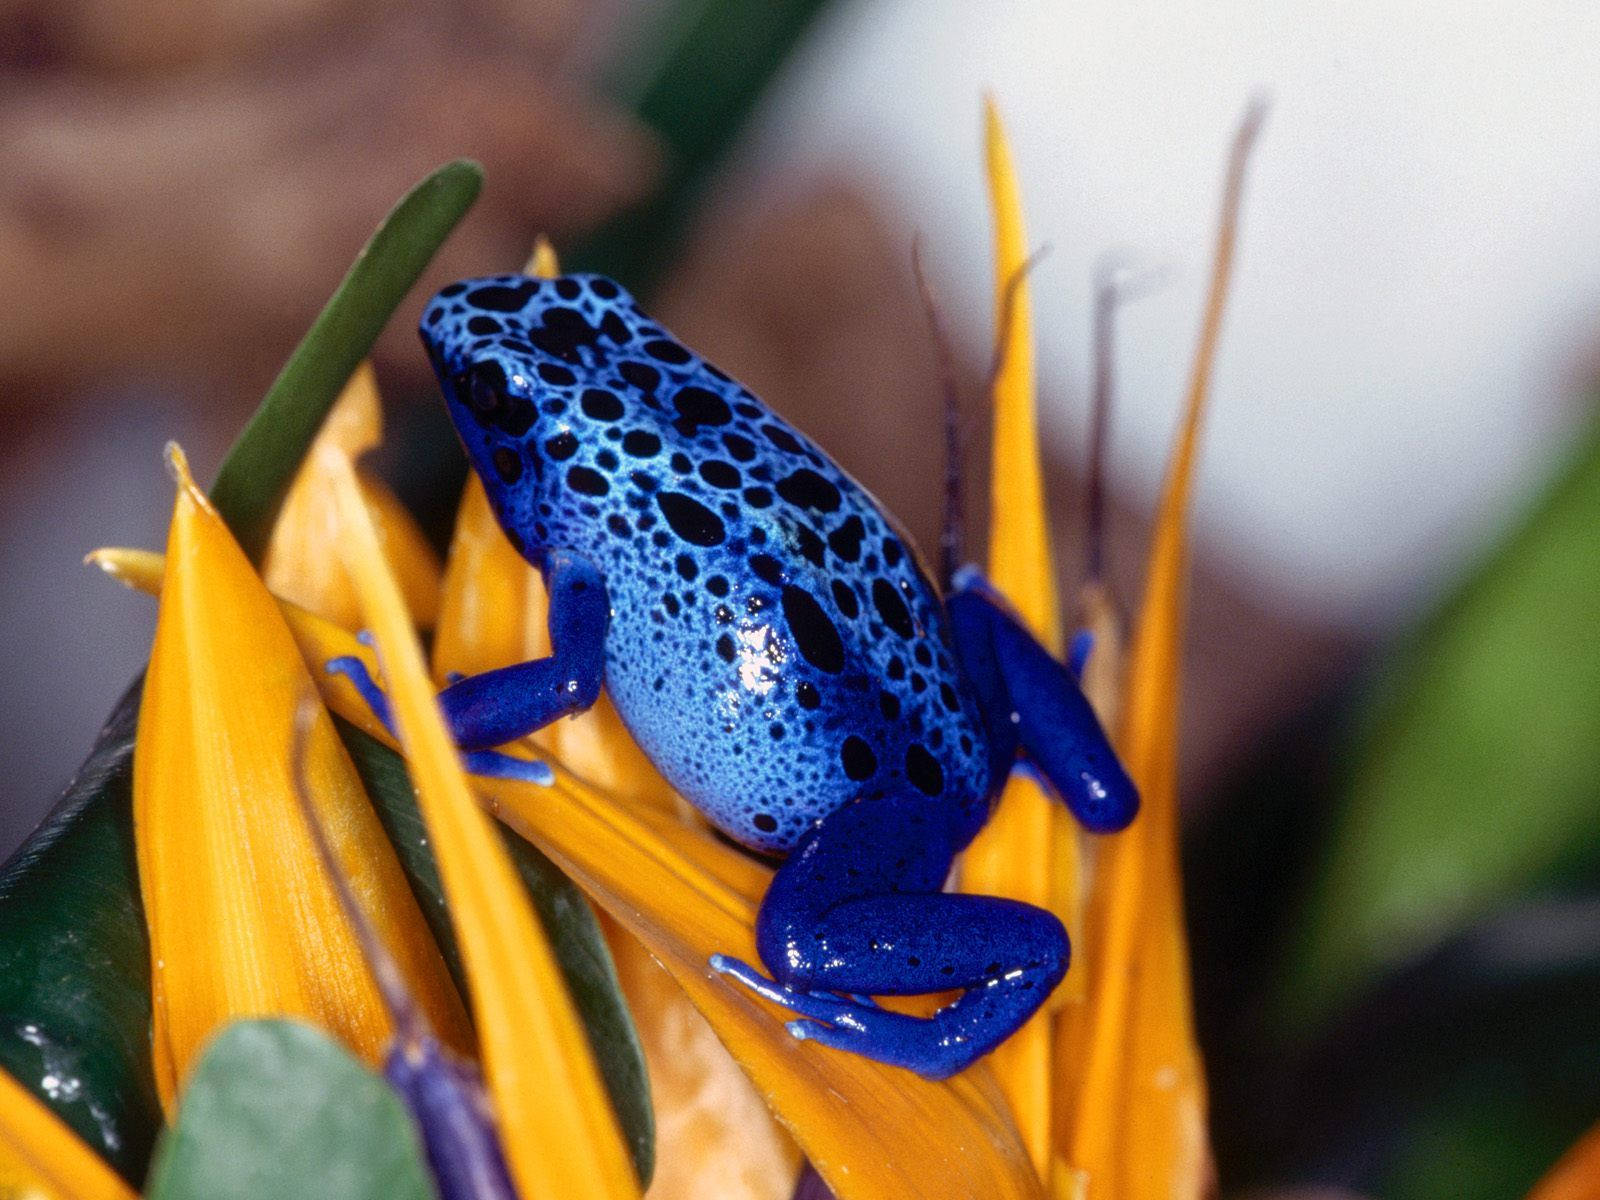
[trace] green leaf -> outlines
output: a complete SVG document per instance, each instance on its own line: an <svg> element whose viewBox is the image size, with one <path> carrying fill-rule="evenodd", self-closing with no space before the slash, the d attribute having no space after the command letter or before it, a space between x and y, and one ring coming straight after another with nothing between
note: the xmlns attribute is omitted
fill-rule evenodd
<svg viewBox="0 0 1600 1200"><path fill-rule="evenodd" d="M112 713L89 756L39 829L0 872L0 1066L25 1085L130 1182L140 1180L162 1118L150 1068L149 949L135 871L131 821L131 762L142 678L130 687Z"/></svg>
<svg viewBox="0 0 1600 1200"><path fill-rule="evenodd" d="M654 1160L654 1117L644 1056L598 921L583 894L542 852L507 829L501 832L558 959L633 1157L642 1187L652 1178ZM468 989L437 869L404 760L386 746L339 719L339 731L401 861L426 920L463 995Z"/></svg>
<svg viewBox="0 0 1600 1200"><path fill-rule="evenodd" d="M463 160L441 166L406 195L378 228L312 326L291 355L223 463L210 495L249 557L257 559L266 544L279 507L310 444L335 399L406 294L477 197L483 178L478 164Z"/></svg>
<svg viewBox="0 0 1600 1200"><path fill-rule="evenodd" d="M189 1081L175 1127L162 1141L151 1175L148 1200L433 1200L434 1193L412 1119L389 1086L327 1036L309 1025L288 1021L244 1021L227 1026L208 1046Z"/></svg>
<svg viewBox="0 0 1600 1200"><path fill-rule="evenodd" d="M1508 897L1524 892L1600 841L1600 537L1600 431L1595 429L1519 527L1395 658L1364 715L1328 857L1313 887L1305 931L1297 942L1281 1006L1289 1024L1304 1029L1327 1014L1385 966L1457 930Z"/></svg>

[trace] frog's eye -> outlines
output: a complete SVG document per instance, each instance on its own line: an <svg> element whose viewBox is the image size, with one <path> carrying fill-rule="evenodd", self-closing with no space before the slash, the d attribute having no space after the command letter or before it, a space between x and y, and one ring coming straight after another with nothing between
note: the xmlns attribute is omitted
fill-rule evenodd
<svg viewBox="0 0 1600 1200"><path fill-rule="evenodd" d="M506 383L503 368L492 362L482 362L474 364L457 379L457 393L474 413L486 416L492 413L502 402Z"/></svg>

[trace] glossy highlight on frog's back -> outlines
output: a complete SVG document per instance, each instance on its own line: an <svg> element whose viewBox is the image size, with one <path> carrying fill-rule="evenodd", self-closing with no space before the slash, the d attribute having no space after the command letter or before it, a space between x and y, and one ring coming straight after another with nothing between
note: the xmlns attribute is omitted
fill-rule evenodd
<svg viewBox="0 0 1600 1200"><path fill-rule="evenodd" d="M552 549L580 555L604 573L614 614L606 649L606 687L637 741L673 784L732 837L759 850L787 852L816 820L854 798L908 789L941 807L968 837L985 816L995 781L982 721L955 657L941 599L897 530L869 494L760 400L650 320L619 285L598 275L540 279L510 275L467 281L444 289L426 309L421 326L460 434L506 531L531 562Z"/></svg>

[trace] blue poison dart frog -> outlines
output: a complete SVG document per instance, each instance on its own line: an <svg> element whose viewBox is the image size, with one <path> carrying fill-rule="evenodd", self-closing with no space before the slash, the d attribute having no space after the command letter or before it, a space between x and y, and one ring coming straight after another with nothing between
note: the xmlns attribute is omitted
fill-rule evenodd
<svg viewBox="0 0 1600 1200"><path fill-rule="evenodd" d="M455 737L476 771L516 769L491 749L591 706L604 685L632 736L669 782L732 840L782 860L758 913L756 946L770 976L721 955L709 965L797 1014L790 1033L941 1079L997 1046L1041 1005L1067 969L1069 940L1054 914L1010 899L943 891L953 860L983 825L1010 769L1024 759L1091 831L1117 831L1136 815L1138 796L1068 668L1051 657L972 570L936 588L892 518L826 454L743 387L654 322L617 283L595 275L543 279L508 274L451 284L430 301L420 327L456 427L508 538L547 580L551 656L455 681L440 698ZM926 1020L888 1011L867 997L954 991L961 995ZM356 659L329 664L353 677L380 716L385 698Z"/></svg>

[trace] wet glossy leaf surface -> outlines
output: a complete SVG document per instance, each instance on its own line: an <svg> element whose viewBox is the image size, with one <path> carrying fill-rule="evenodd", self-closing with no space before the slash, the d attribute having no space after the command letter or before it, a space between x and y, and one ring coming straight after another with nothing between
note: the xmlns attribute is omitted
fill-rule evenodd
<svg viewBox="0 0 1600 1200"><path fill-rule="evenodd" d="M132 741L142 680L135 682L112 713L91 754L40 829L0 872L0 1066L22 1082L131 1182L139 1180L162 1119L150 1066L149 949L136 879L131 818Z"/></svg>
<svg viewBox="0 0 1600 1200"><path fill-rule="evenodd" d="M130 801L132 741L138 715L138 680L117 708L79 775L43 825L0 871L0 1054L7 1065L133 1181L142 1175L159 1121L149 1054L149 951L134 867ZM263 545L270 519L327 409L425 263L477 194L477 168L454 163L413 191L377 232L317 324L302 342L224 467L219 510L235 528L249 527ZM64 1091L37 1083L46 1077L78 1079L82 1086Z"/></svg>

